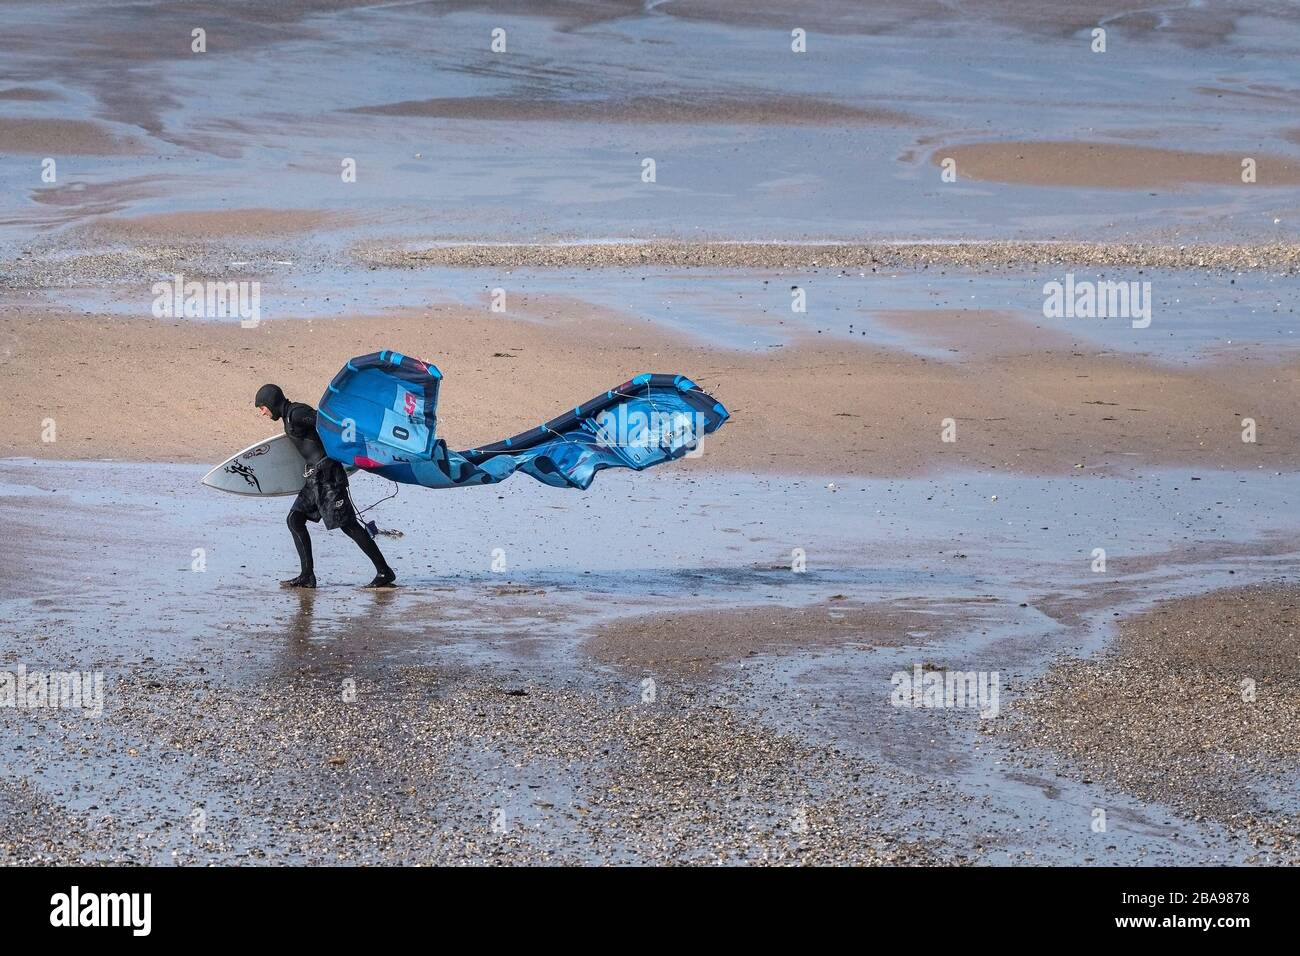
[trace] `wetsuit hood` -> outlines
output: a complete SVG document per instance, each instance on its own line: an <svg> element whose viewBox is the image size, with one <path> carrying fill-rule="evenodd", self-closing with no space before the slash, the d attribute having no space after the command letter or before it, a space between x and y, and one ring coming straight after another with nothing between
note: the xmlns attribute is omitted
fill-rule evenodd
<svg viewBox="0 0 1300 956"><path fill-rule="evenodd" d="M280 420L288 403L282 391L276 384L265 384L257 391L254 404L258 407L266 406L270 411L272 420Z"/></svg>

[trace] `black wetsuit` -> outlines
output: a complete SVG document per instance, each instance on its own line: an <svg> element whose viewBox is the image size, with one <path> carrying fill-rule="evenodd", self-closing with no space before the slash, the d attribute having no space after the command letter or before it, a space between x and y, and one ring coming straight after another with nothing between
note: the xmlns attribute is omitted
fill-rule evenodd
<svg viewBox="0 0 1300 956"><path fill-rule="evenodd" d="M304 459L306 483L293 503L287 520L301 564L301 576L285 583L300 586L315 587L314 566L310 537L307 531L307 521L322 521L328 530L340 529L350 537L373 562L377 575L372 585L391 583L395 576L372 537L358 521L350 498L347 472L341 464L327 456L316 429L316 410L310 405L288 401L277 386L265 386L257 393L256 404L270 409L273 420L283 420L285 433Z"/></svg>

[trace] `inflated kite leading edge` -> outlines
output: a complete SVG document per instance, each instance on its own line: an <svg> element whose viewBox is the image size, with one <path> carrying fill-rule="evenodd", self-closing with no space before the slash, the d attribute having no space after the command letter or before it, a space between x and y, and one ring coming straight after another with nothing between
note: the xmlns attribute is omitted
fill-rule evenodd
<svg viewBox="0 0 1300 956"><path fill-rule="evenodd" d="M554 487L589 488L597 471L614 466L641 470L688 454L730 417L727 409L681 375L642 374L527 432L478 448L455 453L435 437L437 404L442 375L436 367L390 350L350 359L330 383L318 407L318 431L330 458L399 482L442 488L494 483L520 471Z"/></svg>

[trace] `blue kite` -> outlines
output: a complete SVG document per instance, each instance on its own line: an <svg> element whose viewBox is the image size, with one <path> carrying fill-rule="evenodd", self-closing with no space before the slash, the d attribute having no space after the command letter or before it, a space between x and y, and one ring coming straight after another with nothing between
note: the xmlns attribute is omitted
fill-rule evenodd
<svg viewBox="0 0 1300 956"><path fill-rule="evenodd" d="M614 466L641 470L697 452L703 437L716 431L730 416L725 408L683 375L642 374L541 425L507 439L465 451L450 451L443 440L436 438L436 412L442 374L434 365L388 350L350 359L329 384L318 406L317 431L330 459L400 482L441 489L498 482L520 471L550 486L588 489L598 471Z"/></svg>

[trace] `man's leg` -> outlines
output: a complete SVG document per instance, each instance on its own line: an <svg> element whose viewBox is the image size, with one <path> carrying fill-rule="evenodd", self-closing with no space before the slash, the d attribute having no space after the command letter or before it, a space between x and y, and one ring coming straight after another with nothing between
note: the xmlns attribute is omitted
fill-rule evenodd
<svg viewBox="0 0 1300 956"><path fill-rule="evenodd" d="M311 544L307 528L307 517L299 510L293 510L288 514L287 523L294 540L300 561L301 571L300 576L281 582L286 586L292 587L315 588L316 584Z"/></svg>
<svg viewBox="0 0 1300 956"><path fill-rule="evenodd" d="M351 538L373 563L376 571L376 576L367 587L383 587L391 585L396 577L395 572L390 568L376 543L366 530L354 517L350 516L339 526L341 530Z"/></svg>

